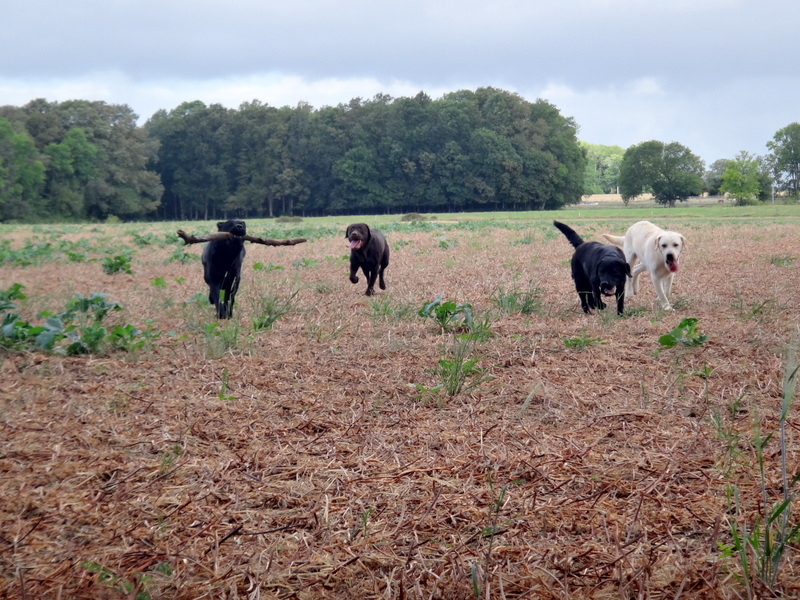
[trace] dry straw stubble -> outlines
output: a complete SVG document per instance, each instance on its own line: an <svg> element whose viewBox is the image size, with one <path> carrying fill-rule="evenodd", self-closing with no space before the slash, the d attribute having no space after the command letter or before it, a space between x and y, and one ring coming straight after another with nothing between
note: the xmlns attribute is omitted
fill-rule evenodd
<svg viewBox="0 0 800 600"><path fill-rule="evenodd" d="M771 264L771 255L800 256L800 227L796 224L694 224L689 220L671 226L685 233L691 245L672 291L680 309L674 314L657 311L652 287L645 277L640 295L625 304L642 309L623 320L583 316L569 274L570 247L560 237L500 228L447 231L448 248L432 232L386 233L393 250L384 298L399 311L377 310L346 277L346 250L340 236L311 239L301 246L249 249L237 306L238 339L213 357L207 351L212 308L183 302L204 288L199 263L164 262L173 249L155 248L133 255L133 274L104 275L97 263L46 262L40 266L0 267L0 288L17 281L26 285L28 319L47 305L52 310L73 293L105 292L125 307L123 319L135 324L149 318L162 335L146 353L73 357L3 352L0 533L0 590L9 597L281 598L503 598L736 597L735 562L721 558L717 543L730 541L723 525L726 485L734 479L753 512L759 500L758 482L748 465L746 445L732 467L722 468L726 448L711 419L715 412L746 439L756 418L766 432L780 417L781 349L800 322L798 267ZM456 339L403 307L420 307L437 296L472 304L475 314L490 315L493 336L475 343L491 379L467 394L432 401L418 390L436 385L435 367ZM533 282L542 295L542 309L529 315L498 310L491 298L500 285L509 290L514 282ZM657 337L671 330L683 316L694 316L710 341L696 348L658 351ZM263 332L252 329L261 295L297 292L291 308ZM798 471L797 412L789 414L789 472ZM800 574L790 560L780 574L785 594L800 586ZM583 336L605 342L578 349L565 347L563 339ZM283 269L252 269L259 260ZM777 465L769 465L768 476L779 482ZM150 285L159 276L168 283L163 290ZM752 310L769 298L769 310Z"/></svg>

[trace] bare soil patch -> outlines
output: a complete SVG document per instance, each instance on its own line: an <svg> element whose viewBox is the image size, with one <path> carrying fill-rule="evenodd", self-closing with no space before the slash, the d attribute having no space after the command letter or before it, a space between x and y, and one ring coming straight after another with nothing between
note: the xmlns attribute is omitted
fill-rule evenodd
<svg viewBox="0 0 800 600"><path fill-rule="evenodd" d="M125 309L112 318L163 332L150 349L139 353L72 357L0 350L0 597L22 598L735 598L744 592L736 581L737 563L718 548L732 543L728 519L752 525L762 495L750 440L756 423L765 434L778 426L785 346L800 324L800 227L796 224L685 221L668 224L687 237L688 249L673 288L674 313L659 312L649 277L642 277L642 292L625 303L635 313L622 319L582 314L569 272L570 244L548 223L526 230L497 229L386 232L392 255L386 274L388 290L370 299L348 281L344 233L291 247L249 247L233 321L218 323L208 302L185 302L197 292L206 293L200 263L166 262L174 247L137 248L131 274L105 275L97 262L49 261L37 266L0 267L0 290L21 282L28 296L18 310L33 321L40 310L58 310L74 293L106 292ZM491 379L463 394L425 393L442 381L435 372L458 340L415 312L436 297L471 303L476 316L486 317L493 337L474 343L474 354ZM658 339L686 317L696 317L707 343L659 351ZM536 289L542 306L530 315L502 312L491 297L514 288ZM776 592L792 598L800 589L800 565L793 546L782 566ZM252 324L269 298L285 299L292 308L267 331L255 331ZM796 405L788 416L788 472L800 471L800 437ZM777 445L770 444L765 473L769 503L781 498ZM573 226L588 241L607 228L585 222ZM731 513L726 492L736 484L744 507ZM11 240L16 246L33 233L22 227ZM283 268L253 269L258 262Z"/></svg>

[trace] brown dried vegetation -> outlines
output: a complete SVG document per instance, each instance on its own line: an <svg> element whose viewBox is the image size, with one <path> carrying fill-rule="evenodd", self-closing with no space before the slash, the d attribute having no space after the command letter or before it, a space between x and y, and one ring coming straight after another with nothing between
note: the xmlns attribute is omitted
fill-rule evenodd
<svg viewBox="0 0 800 600"><path fill-rule="evenodd" d="M750 512L759 502L758 478L747 442L757 421L765 432L775 428L780 411L783 351L800 323L800 262L779 266L771 256L800 257L800 223L696 222L686 219L669 224L686 235L689 247L673 288L674 314L657 311L652 284L643 276L641 294L626 302L633 315L621 319L582 315L569 273L570 244L553 229L447 231L456 247L442 248L434 232L386 233L393 250L386 291L371 299L348 281L345 240L339 235L284 248L249 247L233 321L218 324L235 340L225 348L206 324L216 323L210 305L183 302L196 292L206 293L200 264L164 263L172 248L139 249L133 258L133 275L104 275L98 263L49 262L40 266L0 267L0 288L23 282L28 298L20 307L31 320L42 309L57 310L74 293L106 292L126 309L117 317L137 325L150 318L163 335L145 353L74 357L0 351L0 596L11 598L736 598L741 594L735 561L721 556L717 543L730 544L726 484L736 483ZM415 315L419 307L437 296L472 304L475 314L491 316L492 337L474 346L491 378L469 394L432 396L419 389L439 384L433 372L456 336ZM515 285L538 288L542 309L530 315L502 313L490 301L497 288ZM659 350L657 339L690 315L710 340L697 348ZM297 291L290 310L267 331L255 332L251 324L265 295L286 298ZM800 570L790 549L776 592L788 597L800 594ZM797 406L789 414L789 473L800 471ZM587 239L597 239L610 225L564 219ZM768 455L768 488L776 500L781 493L777 455ZM740 436L731 449L712 424L715 413ZM580 337L604 342L570 350L562 339ZM253 270L255 262L274 263L284 270ZM13 243L21 243L31 230L16 228ZM155 277L166 278L166 290L150 285ZM292 266L301 259L317 260L312 266Z"/></svg>

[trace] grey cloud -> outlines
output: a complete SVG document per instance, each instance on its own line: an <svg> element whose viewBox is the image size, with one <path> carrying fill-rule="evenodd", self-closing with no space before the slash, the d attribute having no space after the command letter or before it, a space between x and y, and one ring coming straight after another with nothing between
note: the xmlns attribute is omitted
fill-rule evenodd
<svg viewBox="0 0 800 600"><path fill-rule="evenodd" d="M560 0L500 0L493 2L470 0L327 1L317 0L107 0L9 0L3 7L4 34L0 40L0 80L19 82L65 81L113 72L136 84L192 84L280 74L309 81L371 79L380 82L398 81L421 90L492 85L520 92L536 92L556 83L570 88L578 98L593 99L604 90L624 90L635 81L649 78L660 82L663 98L639 97L637 108L626 113L651 110L648 122L657 122L659 106L670 113L677 104L684 110L683 122L715 123L716 113L737 114L741 131L764 126L768 116L790 114L795 109L786 91L795 89L800 75L794 71L795 25L800 19L800 3L788 0ZM584 132L601 128L588 121L603 107L577 106L573 113ZM639 125L624 122L633 118L621 112L618 130L635 131ZM717 93L724 112L704 99ZM757 107L770 105L770 115ZM620 102L619 95L604 96Z"/></svg>

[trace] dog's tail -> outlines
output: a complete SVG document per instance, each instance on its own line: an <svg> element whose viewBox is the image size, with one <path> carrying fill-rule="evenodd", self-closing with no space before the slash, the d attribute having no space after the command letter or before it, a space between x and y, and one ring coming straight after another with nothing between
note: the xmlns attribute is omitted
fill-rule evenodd
<svg viewBox="0 0 800 600"><path fill-rule="evenodd" d="M621 248L624 247L624 236L617 236L609 234L602 234L602 236L612 244Z"/></svg>
<svg viewBox="0 0 800 600"><path fill-rule="evenodd" d="M555 227L561 231L567 238L570 243L576 248L585 242L573 229L558 221L554 221L553 223Z"/></svg>

